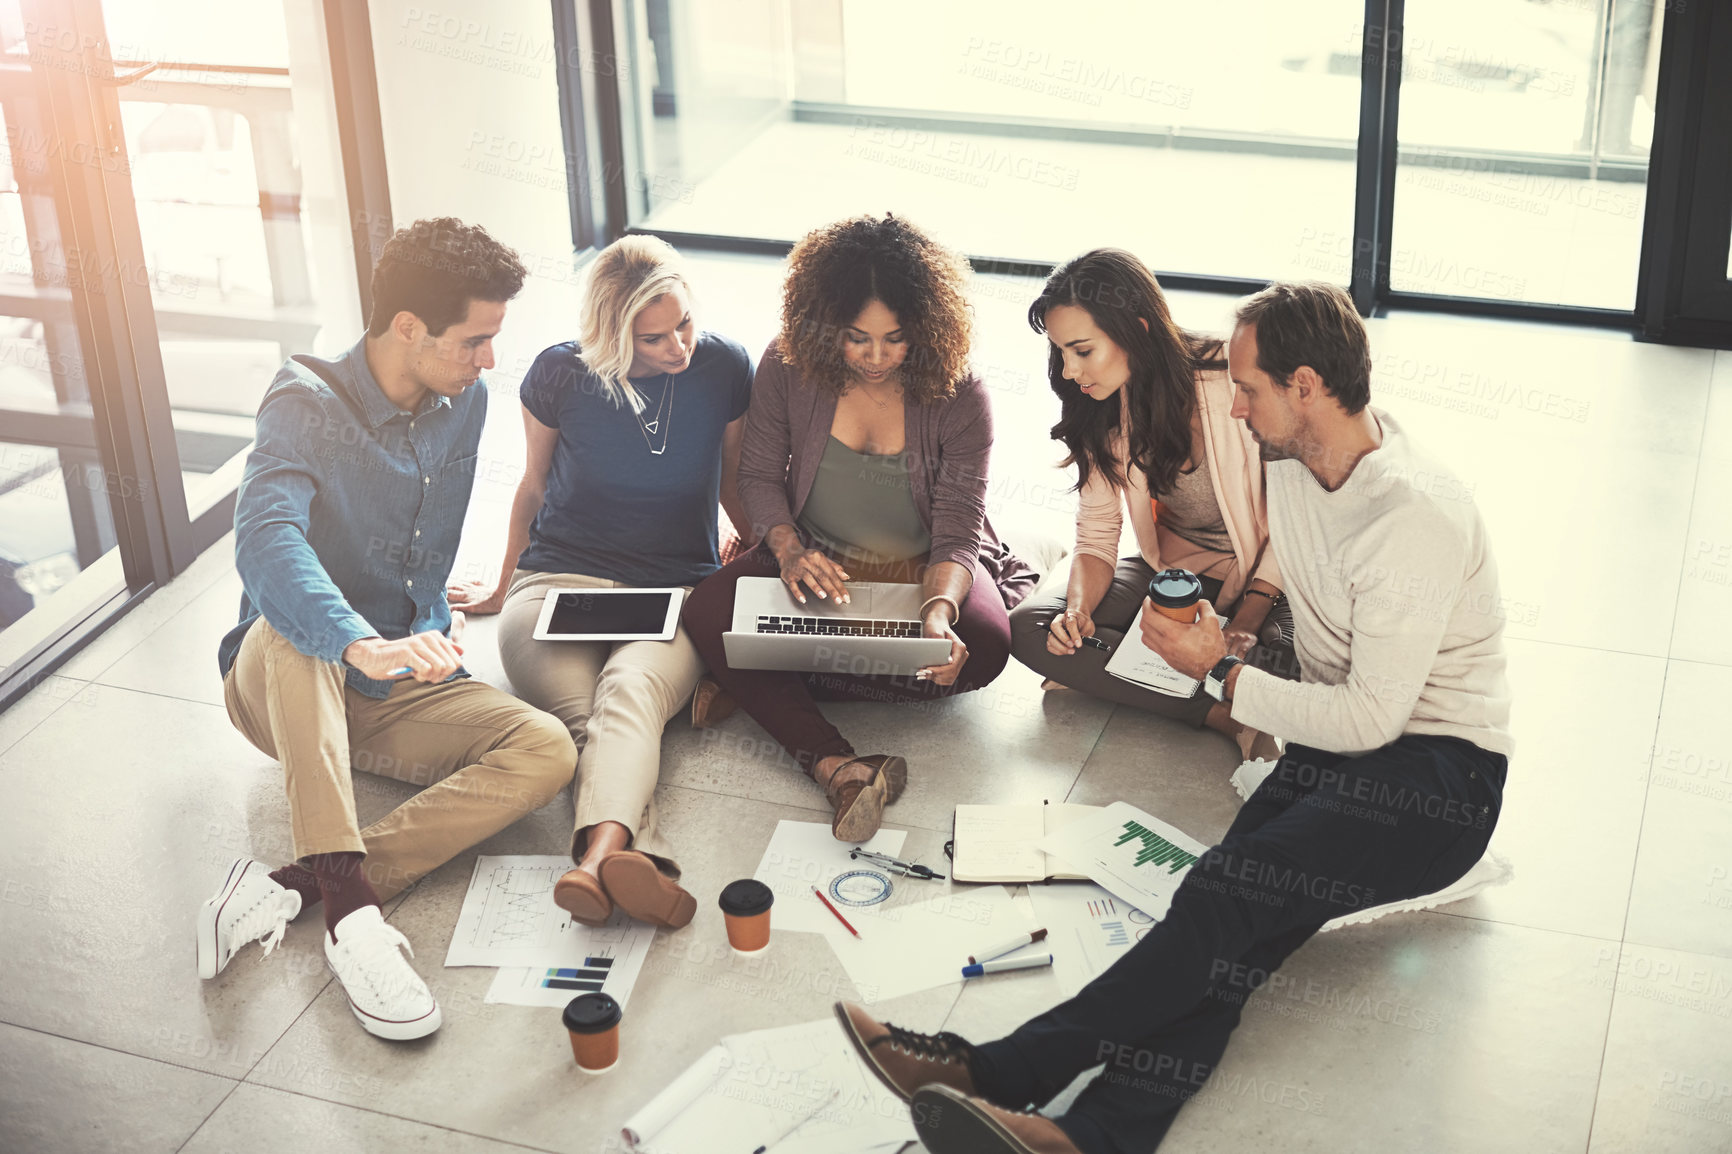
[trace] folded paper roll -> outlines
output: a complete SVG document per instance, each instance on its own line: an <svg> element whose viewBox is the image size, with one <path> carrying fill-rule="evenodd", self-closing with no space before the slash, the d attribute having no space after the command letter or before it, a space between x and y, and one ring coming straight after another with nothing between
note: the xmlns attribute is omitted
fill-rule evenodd
<svg viewBox="0 0 1732 1154"><path fill-rule="evenodd" d="M716 1044L625 1123L621 1133L626 1142L635 1149L643 1146L713 1087L733 1064L732 1056L725 1046Z"/></svg>

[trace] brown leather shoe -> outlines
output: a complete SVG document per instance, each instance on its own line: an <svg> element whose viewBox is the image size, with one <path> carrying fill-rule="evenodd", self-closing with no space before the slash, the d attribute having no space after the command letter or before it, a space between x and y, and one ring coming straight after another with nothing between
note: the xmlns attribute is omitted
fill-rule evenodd
<svg viewBox="0 0 1732 1154"><path fill-rule="evenodd" d="M902 795L907 784L908 769L906 760L898 755L874 754L855 757L849 764L855 763L872 766L883 773L885 781L885 805L894 804ZM846 768L846 764L837 771Z"/></svg>
<svg viewBox="0 0 1732 1154"><path fill-rule="evenodd" d="M1080 1150L1052 1120L1038 1114L1009 1111L945 1085L930 1085L915 1092L911 1113L920 1142L933 1154L1081 1154Z"/></svg>
<svg viewBox="0 0 1732 1154"><path fill-rule="evenodd" d="M554 902L568 912L575 921L587 926L604 925L613 913L614 905L597 879L585 871L574 868L563 875L554 888Z"/></svg>
<svg viewBox="0 0 1732 1154"><path fill-rule="evenodd" d="M600 860L598 870L603 888L614 904L635 919L657 926L677 929L689 924L695 914L696 904L694 897L661 871L647 855L633 849L609 853Z"/></svg>
<svg viewBox="0 0 1732 1154"><path fill-rule="evenodd" d="M947 1032L931 1035L920 1034L874 1020L863 1008L850 1003L836 1002L835 1011L844 1031L862 1058L884 1084L904 1101L911 1101L915 1091L929 1085L944 1085L968 1094L975 1090L969 1063L973 1050L972 1045L957 1035Z"/></svg>
<svg viewBox="0 0 1732 1154"><path fill-rule="evenodd" d="M723 721L737 710L737 702L714 680L706 675L699 682L694 692L691 710L691 725L696 728L708 728Z"/></svg>

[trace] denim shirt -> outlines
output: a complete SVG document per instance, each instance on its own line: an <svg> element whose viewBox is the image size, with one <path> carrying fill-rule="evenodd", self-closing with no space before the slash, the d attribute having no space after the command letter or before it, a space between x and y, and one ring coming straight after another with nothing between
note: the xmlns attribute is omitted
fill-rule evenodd
<svg viewBox="0 0 1732 1154"><path fill-rule="evenodd" d="M445 592L473 485L478 446L486 412L486 387L473 384L454 400L428 393L414 414L399 409L384 395L366 363L364 338L333 361L298 354L284 363L260 404L255 439L235 501L236 566L243 583L239 624L222 639L218 666L226 677L248 628L261 613L300 653L337 664L349 643L376 635L391 641L429 630L448 632L451 616ZM375 699L387 696L395 682L372 680L345 664L347 685Z"/></svg>

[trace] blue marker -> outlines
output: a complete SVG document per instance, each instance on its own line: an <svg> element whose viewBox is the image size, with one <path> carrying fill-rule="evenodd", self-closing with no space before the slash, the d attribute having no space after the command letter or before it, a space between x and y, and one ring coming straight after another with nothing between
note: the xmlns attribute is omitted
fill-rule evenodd
<svg viewBox="0 0 1732 1154"><path fill-rule="evenodd" d="M997 972L1049 966L1054 961L1051 954L1044 955L1031 955L993 960L964 966L961 972L964 978L975 977Z"/></svg>

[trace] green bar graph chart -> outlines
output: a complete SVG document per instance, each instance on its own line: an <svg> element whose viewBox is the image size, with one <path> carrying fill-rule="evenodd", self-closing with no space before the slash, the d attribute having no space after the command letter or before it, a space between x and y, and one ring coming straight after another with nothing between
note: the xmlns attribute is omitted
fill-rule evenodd
<svg viewBox="0 0 1732 1154"><path fill-rule="evenodd" d="M1198 860L1197 855L1186 852L1163 837L1135 821L1125 821L1122 826L1123 832L1113 844L1117 847L1139 839L1144 847L1138 852L1134 865L1138 867L1149 866L1167 866L1169 874L1179 874Z"/></svg>

